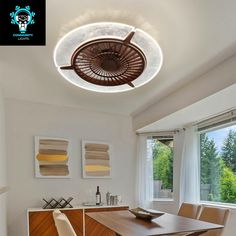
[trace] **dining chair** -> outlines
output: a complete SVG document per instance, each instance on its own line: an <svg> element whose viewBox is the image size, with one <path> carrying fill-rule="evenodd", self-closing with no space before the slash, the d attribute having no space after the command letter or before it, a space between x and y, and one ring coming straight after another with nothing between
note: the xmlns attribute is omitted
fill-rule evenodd
<svg viewBox="0 0 236 236"><path fill-rule="evenodd" d="M178 216L181 216L194 219L197 219L198 216L201 208L201 205L188 203L182 203L182 204L178 212Z"/></svg>
<svg viewBox="0 0 236 236"><path fill-rule="evenodd" d="M55 221L55 217L56 217L61 214L63 213L58 209L55 209L52 214L53 214L54 221Z"/></svg>
<svg viewBox="0 0 236 236"><path fill-rule="evenodd" d="M204 206L202 210L198 219L202 221L204 221L217 224L224 225L226 224L229 214L229 209L225 208L221 208ZM219 229L217 230L211 230L202 235L204 236L220 236L223 230L224 229Z"/></svg>
<svg viewBox="0 0 236 236"><path fill-rule="evenodd" d="M70 222L65 214L61 213L57 215L55 213L55 217L54 219L56 228L59 236L76 236L76 234ZM53 216L54 218L54 215Z"/></svg>

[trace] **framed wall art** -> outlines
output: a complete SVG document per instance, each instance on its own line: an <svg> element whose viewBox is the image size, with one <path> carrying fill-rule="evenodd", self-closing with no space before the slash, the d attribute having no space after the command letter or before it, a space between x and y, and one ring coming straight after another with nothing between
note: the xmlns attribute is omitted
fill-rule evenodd
<svg viewBox="0 0 236 236"><path fill-rule="evenodd" d="M35 177L40 178L70 178L70 162L71 162L69 154L69 140L63 138L59 138L43 137L35 136Z"/></svg>
<svg viewBox="0 0 236 236"><path fill-rule="evenodd" d="M82 166L83 178L111 178L112 167L111 162L112 161L111 156L112 158L111 151L111 145L110 143L95 141L82 141Z"/></svg>

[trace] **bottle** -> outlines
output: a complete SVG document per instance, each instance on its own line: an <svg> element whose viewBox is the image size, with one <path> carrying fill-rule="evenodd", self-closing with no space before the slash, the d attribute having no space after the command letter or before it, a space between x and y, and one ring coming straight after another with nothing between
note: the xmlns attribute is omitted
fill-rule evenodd
<svg viewBox="0 0 236 236"><path fill-rule="evenodd" d="M96 199L96 205L100 205L101 203L101 194L99 190L99 186L97 186Z"/></svg>
<svg viewBox="0 0 236 236"><path fill-rule="evenodd" d="M111 203L110 199L111 193L108 191L106 194L106 202L108 206L112 204Z"/></svg>

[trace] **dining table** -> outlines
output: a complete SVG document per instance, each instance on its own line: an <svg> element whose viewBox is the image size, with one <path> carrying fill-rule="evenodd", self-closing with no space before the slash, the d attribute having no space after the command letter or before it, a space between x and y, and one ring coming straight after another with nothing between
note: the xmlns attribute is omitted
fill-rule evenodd
<svg viewBox="0 0 236 236"><path fill-rule="evenodd" d="M223 228L225 226L207 222L175 215L173 214L165 213L159 217L150 221L143 220L135 217L132 213L127 210L121 211L100 212L86 213L86 225L90 225L86 229L86 236L113 236L147 236L170 235L174 235L179 234L188 233L188 236L198 236L203 234L211 230L218 230Z"/></svg>

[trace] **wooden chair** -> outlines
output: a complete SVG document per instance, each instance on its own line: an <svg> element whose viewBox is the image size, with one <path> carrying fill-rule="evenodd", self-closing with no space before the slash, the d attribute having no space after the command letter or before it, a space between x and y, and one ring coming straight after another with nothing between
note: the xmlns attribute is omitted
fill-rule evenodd
<svg viewBox="0 0 236 236"><path fill-rule="evenodd" d="M203 208L198 219L202 221L223 225L225 225L229 215L229 209L224 208L208 207L203 207ZM206 232L208 233L203 234L203 236L220 236L222 232L222 229L217 229L219 230L213 230Z"/></svg>
<svg viewBox="0 0 236 236"><path fill-rule="evenodd" d="M197 204L186 203L182 203L180 209L179 207L178 216L180 216L194 219L198 219L197 218L201 209L201 205ZM184 233L181 233L173 235L174 236L186 236L189 234Z"/></svg>
<svg viewBox="0 0 236 236"><path fill-rule="evenodd" d="M201 205L188 203L182 203L182 204L178 212L178 216L181 216L194 219L197 219L198 216L201 208Z"/></svg>
<svg viewBox="0 0 236 236"><path fill-rule="evenodd" d="M65 214L61 213L59 214L53 214L54 219L57 231L59 236L76 236L76 234L70 222Z"/></svg>

